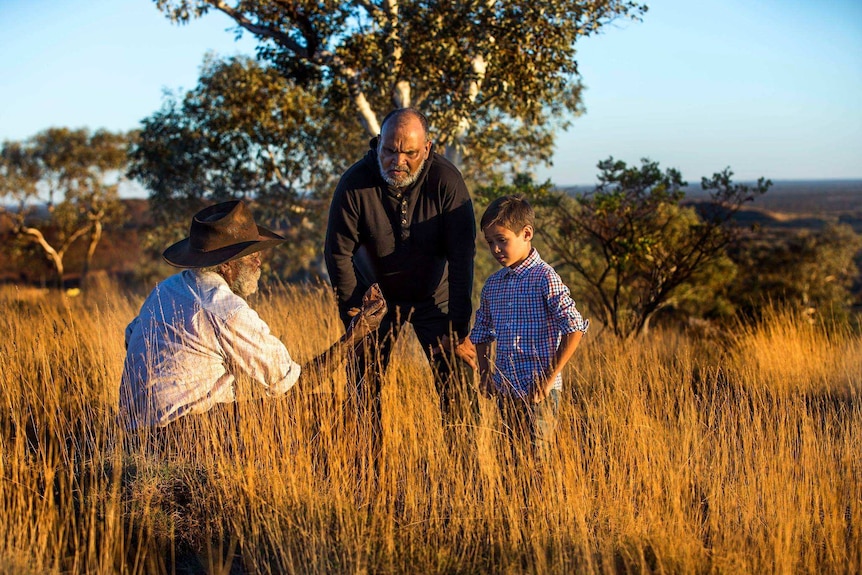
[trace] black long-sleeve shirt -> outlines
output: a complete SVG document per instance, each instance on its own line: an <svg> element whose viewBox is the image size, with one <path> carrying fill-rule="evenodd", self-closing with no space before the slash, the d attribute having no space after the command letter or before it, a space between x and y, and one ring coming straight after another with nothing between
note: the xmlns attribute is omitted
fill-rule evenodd
<svg viewBox="0 0 862 575"><path fill-rule="evenodd" d="M432 150L416 183L406 191L388 186L380 174L377 158L375 137L366 156L347 170L336 188L330 208L325 244L325 258L332 284L335 289L342 319L350 307L359 307L364 290L375 281L380 284L385 298L390 302L405 304L424 302L433 299L438 304L448 303L449 316L454 331L461 336L468 335L472 308L471 302L476 228L472 202L461 174L453 164Z"/></svg>

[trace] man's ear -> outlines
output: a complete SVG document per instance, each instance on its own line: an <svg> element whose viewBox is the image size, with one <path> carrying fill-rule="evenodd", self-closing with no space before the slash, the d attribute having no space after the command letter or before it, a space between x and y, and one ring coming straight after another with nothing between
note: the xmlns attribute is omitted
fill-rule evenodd
<svg viewBox="0 0 862 575"><path fill-rule="evenodd" d="M523 230L524 237L525 241L530 241L533 239L534 235L534 230L532 225L526 225Z"/></svg>
<svg viewBox="0 0 862 575"><path fill-rule="evenodd" d="M234 281L236 273L235 262L237 260L230 260L232 261L225 262L219 265L216 269L217 273L220 275L230 284Z"/></svg>

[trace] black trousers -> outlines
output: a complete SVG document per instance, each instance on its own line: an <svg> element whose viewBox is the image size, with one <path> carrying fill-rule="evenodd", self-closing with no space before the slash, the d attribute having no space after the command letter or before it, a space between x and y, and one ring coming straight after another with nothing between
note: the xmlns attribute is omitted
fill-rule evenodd
<svg viewBox="0 0 862 575"><path fill-rule="evenodd" d="M356 381L357 400L369 408L375 435L379 435L381 411L380 404L382 380L391 360L393 347L405 323L410 323L432 369L444 428L448 430L473 426L478 422L479 406L471 367L451 353L442 353L431 356L431 349L439 345L444 335L452 336L447 310L431 300L419 303L390 302L390 308L376 332L366 339L365 345L356 355L355 360L349 367L348 381Z"/></svg>

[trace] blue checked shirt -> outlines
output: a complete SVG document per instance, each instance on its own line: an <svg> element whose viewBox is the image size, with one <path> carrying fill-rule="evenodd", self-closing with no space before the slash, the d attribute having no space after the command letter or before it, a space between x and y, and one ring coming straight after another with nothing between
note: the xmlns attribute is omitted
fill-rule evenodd
<svg viewBox="0 0 862 575"><path fill-rule="evenodd" d="M554 269L543 261L534 248L527 259L514 269L505 267L490 276L482 289L480 305L470 337L475 344L496 341L496 361L492 367L494 383L499 393L523 397L527 395L535 382L544 379L543 374L548 373L563 333L587 332L589 321L583 319L570 296L570 292ZM553 389L562 389L562 378L558 374Z"/></svg>

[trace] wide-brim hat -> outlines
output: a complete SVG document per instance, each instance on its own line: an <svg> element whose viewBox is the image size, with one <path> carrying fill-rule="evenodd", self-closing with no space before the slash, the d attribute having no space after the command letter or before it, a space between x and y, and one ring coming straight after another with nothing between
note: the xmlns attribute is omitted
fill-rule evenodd
<svg viewBox="0 0 862 575"><path fill-rule="evenodd" d="M238 199L209 206L196 214L192 220L188 237L168 247L163 253L164 259L173 266L183 268L195 268L215 266L277 245L285 241L284 237L255 223L253 216L245 203Z"/></svg>

